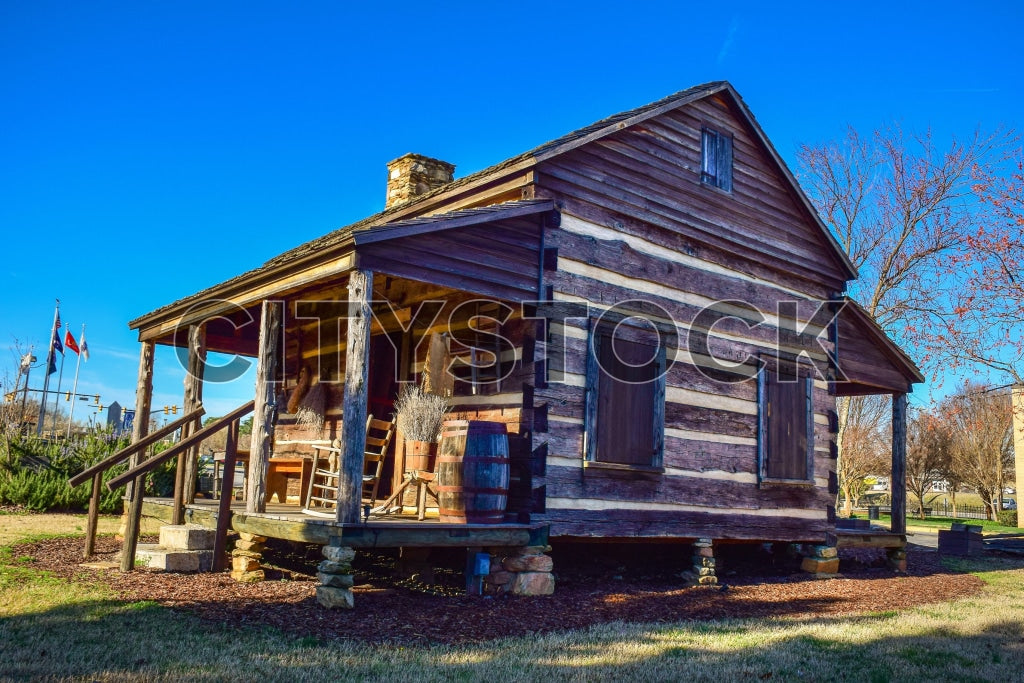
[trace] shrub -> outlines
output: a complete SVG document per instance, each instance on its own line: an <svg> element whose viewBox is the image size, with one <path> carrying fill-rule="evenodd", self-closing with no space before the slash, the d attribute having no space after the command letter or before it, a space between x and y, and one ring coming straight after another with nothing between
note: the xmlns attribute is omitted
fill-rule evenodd
<svg viewBox="0 0 1024 683"><path fill-rule="evenodd" d="M145 495L161 497L169 497L173 495L176 475L177 458L175 457L157 467L146 475L145 484ZM154 448L154 454L158 454L170 448L172 444L158 443Z"/></svg>
<svg viewBox="0 0 1024 683"><path fill-rule="evenodd" d="M63 444L50 443L39 439L26 437L11 440L0 454L0 504L20 505L33 510L87 510L91 489L89 482L71 489L66 482L69 478L107 457L128 443L127 438L121 439L108 432L101 431L89 435L80 441ZM125 470L125 466L121 465L104 472L99 509L103 512L120 512L123 489L109 492L104 483Z"/></svg>
<svg viewBox="0 0 1024 683"><path fill-rule="evenodd" d="M1017 510L1000 510L997 514L997 521L1002 525L1012 527L1017 527Z"/></svg>

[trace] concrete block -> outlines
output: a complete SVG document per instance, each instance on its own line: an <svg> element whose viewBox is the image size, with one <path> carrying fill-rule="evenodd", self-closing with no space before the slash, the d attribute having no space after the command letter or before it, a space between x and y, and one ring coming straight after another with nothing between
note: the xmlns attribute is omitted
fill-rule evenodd
<svg viewBox="0 0 1024 683"><path fill-rule="evenodd" d="M199 556L195 553L187 551L166 548L150 544L143 544L136 547L136 561L149 568L172 572L195 572L200 570Z"/></svg>
<svg viewBox="0 0 1024 683"><path fill-rule="evenodd" d="M183 525L165 525L160 528L160 546L171 549L184 550L209 550L214 547L215 531L198 525L187 524Z"/></svg>
<svg viewBox="0 0 1024 683"><path fill-rule="evenodd" d="M213 550L199 550L191 552L197 555L199 562L199 572L208 572L213 570L214 559L215 555Z"/></svg>

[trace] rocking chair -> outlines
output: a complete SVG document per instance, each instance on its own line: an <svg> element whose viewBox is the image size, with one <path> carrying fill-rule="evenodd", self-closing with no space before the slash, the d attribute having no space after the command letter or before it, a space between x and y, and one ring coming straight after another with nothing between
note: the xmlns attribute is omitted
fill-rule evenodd
<svg viewBox="0 0 1024 683"><path fill-rule="evenodd" d="M341 446L337 438L330 446L314 445L314 457L307 498L307 504L303 512L310 515L329 518L333 518L337 513L337 499ZM395 420L389 422L375 419L370 415L367 420L367 430L361 493L363 498L369 500L371 506L375 505L385 458L390 444L395 432Z"/></svg>

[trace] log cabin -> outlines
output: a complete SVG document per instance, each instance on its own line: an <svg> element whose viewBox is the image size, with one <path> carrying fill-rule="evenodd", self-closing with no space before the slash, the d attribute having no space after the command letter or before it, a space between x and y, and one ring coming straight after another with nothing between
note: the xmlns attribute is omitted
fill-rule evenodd
<svg viewBox="0 0 1024 683"><path fill-rule="evenodd" d="M410 154L389 163L385 210L285 252L257 268L130 321L142 345L137 414L149 413L154 344L175 345L188 360L186 410L201 404L206 351L256 359L258 374L246 513L235 515L235 529L274 535L267 525L245 526L267 512L269 471L274 458L309 458L316 439L339 440L341 471L335 526L349 528L361 523L360 478L367 415L389 418L401 383L427 379L452 395L451 418L503 422L509 432L512 475L505 518L511 526L543 527L551 540L613 540L694 542L697 573L713 583L712 543L779 542L836 546L837 397L887 393L893 397L893 536L902 536L906 396L923 377L912 361L845 293L856 271L735 89L729 83L713 81L603 120L458 180L450 163ZM294 398L311 383L322 385L323 425L315 434L292 413ZM401 438L386 461L384 493L403 482ZM303 495L305 480L270 488L278 504ZM311 532L297 536L359 548L351 539ZM136 440L145 437L145 421L136 420ZM463 545L482 547L491 541L466 540ZM815 558L827 567L830 553Z"/></svg>

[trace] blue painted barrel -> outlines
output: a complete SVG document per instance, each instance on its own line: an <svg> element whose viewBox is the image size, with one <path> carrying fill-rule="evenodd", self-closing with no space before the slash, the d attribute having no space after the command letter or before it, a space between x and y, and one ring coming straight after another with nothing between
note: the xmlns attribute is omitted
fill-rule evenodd
<svg viewBox="0 0 1024 683"><path fill-rule="evenodd" d="M503 522L507 504L510 475L510 464L506 424L498 422L476 421L448 421L444 423L437 461L437 482L440 522L492 524Z"/></svg>

